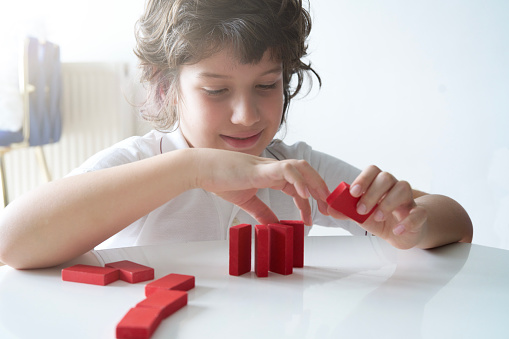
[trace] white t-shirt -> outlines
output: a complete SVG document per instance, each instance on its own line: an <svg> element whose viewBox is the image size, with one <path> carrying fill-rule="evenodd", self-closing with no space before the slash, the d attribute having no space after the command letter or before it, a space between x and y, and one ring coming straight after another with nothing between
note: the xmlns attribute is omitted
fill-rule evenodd
<svg viewBox="0 0 509 339"><path fill-rule="evenodd" d="M174 242L217 240L227 239L229 226L241 223L257 224L256 220L238 207L202 189L193 189L183 193L141 218L98 246L96 249L135 246ZM94 155L69 175L73 175L111 167L133 162L175 150L189 147L180 131L168 133L152 131L143 136L130 137ZM263 157L281 160L288 159L304 159L322 176L331 191L342 181L351 183L360 172L357 168L331 156L314 150L302 141L290 146L276 140L263 151ZM300 212L290 197L278 190L260 189L256 195L271 208L280 220L300 220ZM341 227L355 235L364 235L365 231L355 222L348 220L339 220L320 214L315 199L311 199L312 215L314 225Z"/></svg>

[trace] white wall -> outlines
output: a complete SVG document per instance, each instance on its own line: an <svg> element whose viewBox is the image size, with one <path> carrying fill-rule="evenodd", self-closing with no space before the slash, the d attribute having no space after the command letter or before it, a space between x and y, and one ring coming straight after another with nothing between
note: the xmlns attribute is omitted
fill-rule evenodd
<svg viewBox="0 0 509 339"><path fill-rule="evenodd" d="M314 24L310 45L310 58L323 80L323 88L292 104L286 141L305 140L315 148L332 154L362 168L372 163L411 183L418 189L451 196L463 204L473 219L475 230L474 243L509 248L509 136L507 132L509 125L509 2L504 0L430 0L423 2L399 0L310 0ZM133 61L133 25L141 12L144 0L73 1L51 0L26 0L17 2L0 0L0 30L5 33L5 19L19 16L20 20L12 20L10 25L28 27L27 22L37 22L32 31L46 34L47 38L62 45L62 61Z"/></svg>
<svg viewBox="0 0 509 339"><path fill-rule="evenodd" d="M473 219L475 231L474 242L492 246L509 248L509 70L509 2L500 0L451 1L431 0L423 2L396 0L374 1L312 0L314 26L310 44L311 60L323 79L323 88L294 105L286 141L304 139L316 148L332 154L362 168L372 163L410 182L418 189L450 196L462 203Z"/></svg>

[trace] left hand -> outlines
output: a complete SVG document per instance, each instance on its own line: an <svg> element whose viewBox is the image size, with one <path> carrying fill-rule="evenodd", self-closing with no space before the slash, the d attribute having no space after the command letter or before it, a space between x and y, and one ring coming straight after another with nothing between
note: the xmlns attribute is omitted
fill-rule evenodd
<svg viewBox="0 0 509 339"><path fill-rule="evenodd" d="M350 194L355 197L361 197L357 206L357 213L366 215L374 206L378 204L372 215L360 226L369 232L384 239L397 248L406 249L414 247L420 243L425 237L426 227L428 216L427 212L424 208L417 205L414 199L427 194L413 190L407 181L398 181L391 173L381 171L377 166L369 166L359 174L350 187ZM346 219L344 215L329 206L327 213L338 219Z"/></svg>

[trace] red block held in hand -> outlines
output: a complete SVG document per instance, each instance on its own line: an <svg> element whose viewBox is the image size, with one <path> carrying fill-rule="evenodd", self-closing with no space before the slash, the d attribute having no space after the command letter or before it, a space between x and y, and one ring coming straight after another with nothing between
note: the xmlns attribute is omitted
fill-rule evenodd
<svg viewBox="0 0 509 339"><path fill-rule="evenodd" d="M255 272L258 277L268 277L269 265L269 249L270 251L269 242L269 229L267 225L255 225Z"/></svg>
<svg viewBox="0 0 509 339"><path fill-rule="evenodd" d="M347 216L348 217L362 224L372 214L376 207L376 205L368 214L362 215L357 213L357 205L361 197L355 198L350 193L350 185L342 181L338 186L327 198L327 202L331 207Z"/></svg>
<svg viewBox="0 0 509 339"><path fill-rule="evenodd" d="M125 260L106 264L105 266L118 269L120 274L120 279L130 283L136 283L150 280L154 279L154 269L128 260Z"/></svg>
<svg viewBox="0 0 509 339"><path fill-rule="evenodd" d="M230 227L229 252L229 274L235 276L239 276L251 271L251 240L252 228L250 224L242 224Z"/></svg>
<svg viewBox="0 0 509 339"><path fill-rule="evenodd" d="M293 273L293 228L292 226L277 224L269 224L270 259L270 271L284 275L288 275Z"/></svg>
<svg viewBox="0 0 509 339"><path fill-rule="evenodd" d="M62 269L61 276L62 274L62 280L65 281L99 285L107 285L119 279L119 270L114 268L96 266L84 265L78 264L73 266Z"/></svg>
<svg viewBox="0 0 509 339"><path fill-rule="evenodd" d="M295 220L280 220L280 224L291 226L293 227L293 267L299 268L304 267L304 238L305 234L304 229L304 222Z"/></svg>

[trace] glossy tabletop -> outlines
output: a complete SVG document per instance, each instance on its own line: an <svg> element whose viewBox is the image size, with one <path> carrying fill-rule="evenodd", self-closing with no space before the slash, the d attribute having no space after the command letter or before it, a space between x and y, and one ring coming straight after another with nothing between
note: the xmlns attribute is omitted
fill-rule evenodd
<svg viewBox="0 0 509 339"><path fill-rule="evenodd" d="M239 277L228 276L228 241L184 243L97 251L98 258L104 262L130 260L153 267L157 279L172 272L196 276L196 287L190 291L188 305L162 322L152 338L433 338L509 338L509 251L468 244L454 244L431 250L397 250L376 237L340 237L307 237L305 245L305 268L294 269L293 275L283 276L271 272L267 278L259 278L252 272ZM62 281L60 273L62 267L25 271L18 271L6 266L0 268L0 338L114 338L116 324L129 309L144 298L144 283L130 284L120 280L104 287Z"/></svg>

